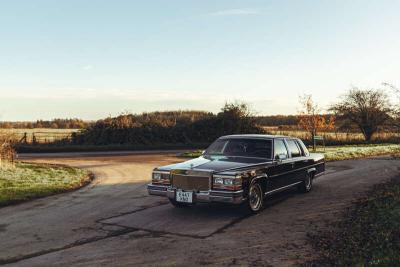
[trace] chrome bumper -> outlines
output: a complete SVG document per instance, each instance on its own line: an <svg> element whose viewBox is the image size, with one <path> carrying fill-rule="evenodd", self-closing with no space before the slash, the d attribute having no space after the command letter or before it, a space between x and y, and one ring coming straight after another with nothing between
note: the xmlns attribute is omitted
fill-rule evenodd
<svg viewBox="0 0 400 267"><path fill-rule="evenodd" d="M243 190L236 191L208 190L210 191L193 192L193 203L199 202L203 203L218 202L226 203L239 204L245 201L243 197ZM171 199L175 199L176 189L169 186L148 184L147 187L148 193L151 195L163 196L167 197Z"/></svg>

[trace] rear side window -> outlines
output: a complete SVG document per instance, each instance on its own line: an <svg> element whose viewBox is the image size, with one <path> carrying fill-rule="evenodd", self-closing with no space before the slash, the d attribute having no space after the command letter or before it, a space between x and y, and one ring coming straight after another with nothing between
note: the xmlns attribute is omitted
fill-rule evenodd
<svg viewBox="0 0 400 267"><path fill-rule="evenodd" d="M274 142L274 158L277 159L281 159L288 158L288 154L286 146L284 143L285 142L281 139L275 139Z"/></svg>
<svg viewBox="0 0 400 267"><path fill-rule="evenodd" d="M301 156L301 152L298 146L295 141L295 140L288 139L286 140L288 145L289 151L290 152L292 157L299 157Z"/></svg>
<svg viewBox="0 0 400 267"><path fill-rule="evenodd" d="M297 140L297 143L301 149L303 153L301 153L305 156L309 156L310 154L307 148L301 140Z"/></svg>

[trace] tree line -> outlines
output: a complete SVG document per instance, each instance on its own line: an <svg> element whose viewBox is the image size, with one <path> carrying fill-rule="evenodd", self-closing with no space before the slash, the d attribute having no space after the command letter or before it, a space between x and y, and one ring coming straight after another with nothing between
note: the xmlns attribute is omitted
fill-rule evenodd
<svg viewBox="0 0 400 267"><path fill-rule="evenodd" d="M81 119L74 118L72 119L63 119L43 120L39 120L32 122L28 121L24 122L0 122L0 128L7 129L29 129L40 128L63 129L81 129L86 128L89 124L90 126L91 122L81 120Z"/></svg>
<svg viewBox="0 0 400 267"><path fill-rule="evenodd" d="M178 144L203 144L212 142L221 135L247 133L260 134L265 132L263 128L257 124L247 105L243 103L226 103L219 113L215 114L209 112L193 111L157 112L139 114L123 114L119 116L99 120L82 131L78 133L74 133L72 139L72 144L87 145L101 145L118 144L141 145Z"/></svg>
<svg viewBox="0 0 400 267"><path fill-rule="evenodd" d="M301 111L296 115L256 116L250 111L248 104L242 103L226 103L217 114L204 111L175 111L153 112L138 114L124 114L114 117L110 117L93 122L88 122L78 119L56 119L49 121L39 120L35 122L16 122L12 123L0 122L0 128L77 128L83 130L74 134L69 142L78 145L86 144L91 145L125 144L136 145L180 144L209 143L222 135L249 133L266 133L265 126L292 125L309 133L310 140L321 132L342 130L346 132L355 131L362 133L366 141L370 141L376 132L383 130L399 131L400 123L400 111L390 103L388 95L386 91L375 89L367 89L351 88L339 101L331 106L323 113L310 94L300 98Z"/></svg>
<svg viewBox="0 0 400 267"><path fill-rule="evenodd" d="M121 115L117 117L100 120L89 126L80 133L74 134L73 139L74 144L91 144L96 145L119 144L145 145L164 144L177 144L210 143L221 135L249 133L266 133L261 123L273 123L270 117L254 117L246 103L226 103L219 113L215 114L207 112L197 111L162 112L144 113L140 115L128 114ZM352 88L342 96L341 100L329 107L328 114L322 114L318 104L314 102L311 95L306 95L300 99L301 111L295 116L275 116L281 122L291 123L295 121L298 127L310 133L311 141L321 131L331 130L336 127L357 130L362 133L367 142L371 140L374 134L385 127L391 127L395 129L400 117L395 107L391 105L387 93L382 90Z"/></svg>

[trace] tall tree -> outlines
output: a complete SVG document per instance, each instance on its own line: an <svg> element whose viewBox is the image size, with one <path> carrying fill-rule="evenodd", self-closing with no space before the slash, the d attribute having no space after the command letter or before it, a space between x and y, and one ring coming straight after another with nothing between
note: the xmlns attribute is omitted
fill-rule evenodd
<svg viewBox="0 0 400 267"><path fill-rule="evenodd" d="M319 107L313 100L311 95L304 95L299 98L299 100L301 107L298 117L298 126L311 134L312 139L313 143L313 148L315 151L315 137L318 133L320 131L324 130L333 129L334 125L334 118L335 117L331 116L328 121L324 116L320 115L321 111Z"/></svg>
<svg viewBox="0 0 400 267"><path fill-rule="evenodd" d="M390 119L390 115L393 111L387 95L383 90L371 89L364 90L354 87L348 91L342 98L340 102L331 106L330 111L334 112L337 116L354 124L360 129L366 141L370 141L374 133L376 133L381 126Z"/></svg>
<svg viewBox="0 0 400 267"><path fill-rule="evenodd" d="M219 122L221 133L221 135L230 134L255 133L264 133L264 131L257 123L255 117L247 103L237 101L232 103L226 103L219 113L217 114L217 118Z"/></svg>

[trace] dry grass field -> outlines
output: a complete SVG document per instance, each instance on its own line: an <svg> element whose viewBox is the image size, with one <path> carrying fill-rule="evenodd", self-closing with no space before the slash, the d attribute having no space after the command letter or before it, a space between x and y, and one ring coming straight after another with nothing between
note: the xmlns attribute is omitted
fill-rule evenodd
<svg viewBox="0 0 400 267"><path fill-rule="evenodd" d="M347 132L336 132L330 131L328 132L324 132L318 133L319 136L323 136L325 140L330 141L344 142L357 141L362 141L365 139L361 133ZM282 135L296 137L301 139L306 140L310 139L310 135L308 132L300 130L283 130L278 127L264 127L265 130L270 134L278 135ZM400 137L400 133L392 132L378 132L373 136L373 140L381 140L384 142L391 139Z"/></svg>

